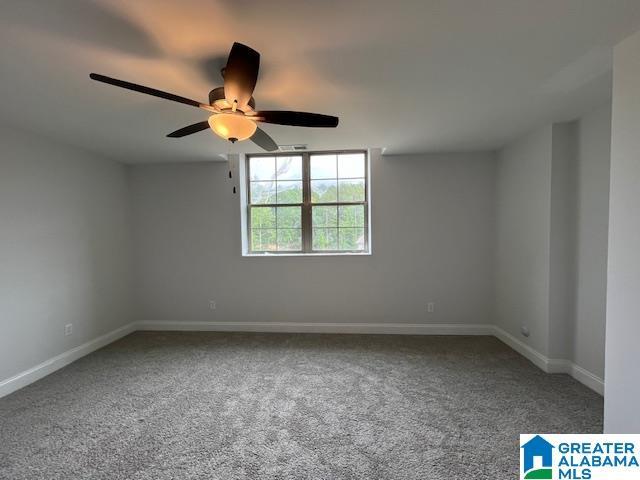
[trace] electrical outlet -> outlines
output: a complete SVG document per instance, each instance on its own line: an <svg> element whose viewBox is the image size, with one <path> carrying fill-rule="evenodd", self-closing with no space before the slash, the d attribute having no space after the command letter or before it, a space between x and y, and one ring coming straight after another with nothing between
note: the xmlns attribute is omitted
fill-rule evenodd
<svg viewBox="0 0 640 480"><path fill-rule="evenodd" d="M71 324L67 324L66 326L65 324L64 330L65 336L69 336L72 335L73 331L73 325Z"/></svg>
<svg viewBox="0 0 640 480"><path fill-rule="evenodd" d="M214 300L210 300L209 303L209 309L212 310L216 310L216 301Z"/></svg>
<svg viewBox="0 0 640 480"><path fill-rule="evenodd" d="M433 302L429 302L427 305L427 312L430 313L434 313L435 309L435 303Z"/></svg>

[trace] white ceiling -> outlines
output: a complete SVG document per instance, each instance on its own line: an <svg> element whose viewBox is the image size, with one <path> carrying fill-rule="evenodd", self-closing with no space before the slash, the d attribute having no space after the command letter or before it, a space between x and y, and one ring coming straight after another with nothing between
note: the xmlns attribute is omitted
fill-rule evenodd
<svg viewBox="0 0 640 480"><path fill-rule="evenodd" d="M308 129L267 125L263 128L280 144L307 143L311 149L381 147L392 153L406 153L497 148L514 136L549 121L569 120L605 102L610 96L611 46L640 27L640 0L325 0L321 1L177 0L3 0L0 5L0 121L27 129L128 162L212 160L228 152L259 151L250 141L231 146L207 131L182 139L165 138L167 132L207 118L204 111L90 81L87 75L92 71L169 91L198 100L205 100L210 89L221 84L219 70L233 41L245 43L261 52L261 73L255 93L258 108L300 110L339 115L338 129Z"/></svg>

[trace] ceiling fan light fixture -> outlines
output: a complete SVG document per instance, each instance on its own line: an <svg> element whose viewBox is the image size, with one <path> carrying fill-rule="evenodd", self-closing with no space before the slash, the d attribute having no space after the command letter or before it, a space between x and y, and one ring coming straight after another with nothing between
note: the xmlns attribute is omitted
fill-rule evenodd
<svg viewBox="0 0 640 480"><path fill-rule="evenodd" d="M211 115L208 120L209 125L215 134L226 140L235 141L239 141L247 139L253 136L257 128L256 122L248 118L241 114L227 113Z"/></svg>
<svg viewBox="0 0 640 480"><path fill-rule="evenodd" d="M269 152L278 150L278 145L268 134L257 126L257 122L300 127L329 128L336 128L339 121L337 117L308 112L275 110L257 111L253 94L258 77L260 61L260 54L248 46L235 42L232 47L222 72L224 85L210 90L208 103L204 103L171 93L96 73L89 74L92 80L204 110L212 114L208 119L179 129L168 134L168 138L182 138L211 128L215 134L224 139L233 142L249 139L264 150Z"/></svg>

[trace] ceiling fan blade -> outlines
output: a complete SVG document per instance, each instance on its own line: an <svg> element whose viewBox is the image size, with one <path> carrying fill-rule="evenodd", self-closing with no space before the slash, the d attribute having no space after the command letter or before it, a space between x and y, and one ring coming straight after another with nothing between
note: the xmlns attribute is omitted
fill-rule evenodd
<svg viewBox="0 0 640 480"><path fill-rule="evenodd" d="M278 150L278 146L274 140L264 131L258 127L252 137L250 137L250 140L263 149L270 152L273 151Z"/></svg>
<svg viewBox="0 0 640 480"><path fill-rule="evenodd" d="M99 74L95 73L91 73L90 78L97 81L153 96L200 108L207 110L212 110L211 106L180 96L152 88L117 79Z"/></svg>
<svg viewBox="0 0 640 480"><path fill-rule="evenodd" d="M202 121L182 128L171 133L166 136L168 137L175 138L179 138L193 134L210 128L208 121Z"/></svg>
<svg viewBox="0 0 640 480"><path fill-rule="evenodd" d="M338 117L313 113L290 111L258 111L256 114L256 120L269 123L284 125L308 127L319 127L330 128L337 127L339 121Z"/></svg>
<svg viewBox="0 0 640 480"><path fill-rule="evenodd" d="M258 76L260 61L260 54L248 46L235 42L232 47L227 62L226 67L223 69L225 97L231 106L237 100L237 106L241 108L247 105L250 100L256 85Z"/></svg>

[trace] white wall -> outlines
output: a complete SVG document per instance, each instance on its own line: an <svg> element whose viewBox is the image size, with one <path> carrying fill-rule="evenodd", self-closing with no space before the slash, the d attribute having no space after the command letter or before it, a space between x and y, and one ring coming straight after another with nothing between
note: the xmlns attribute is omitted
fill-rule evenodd
<svg viewBox="0 0 640 480"><path fill-rule="evenodd" d="M606 366L605 431L609 433L638 433L640 429L640 416L637 409L640 404L640 386L638 368L640 362L640 139L640 31L616 46L614 54L614 77L612 119L612 139L609 236L606 344Z"/></svg>
<svg viewBox="0 0 640 480"><path fill-rule="evenodd" d="M577 162L575 176L576 191L575 212L575 304L574 313L573 360L576 364L603 379L604 375L605 320L607 281L607 247L609 208L609 180L611 133L611 105L607 104L581 117L576 125L577 145Z"/></svg>
<svg viewBox="0 0 640 480"><path fill-rule="evenodd" d="M496 235L496 325L544 355L548 355L549 315L549 283L551 175L552 171L552 126L547 126L511 143L499 153L497 180L496 211L497 226ZM523 325L531 331L528 338L522 336L520 330Z"/></svg>
<svg viewBox="0 0 640 480"><path fill-rule="evenodd" d="M553 361L571 362L602 380L604 372L604 347L609 164L610 108L609 103L572 122L549 125L516 140L499 152L497 187L496 323L501 329ZM530 338L523 336L520 330L524 326L530 330Z"/></svg>
<svg viewBox="0 0 640 480"><path fill-rule="evenodd" d="M17 131L1 129L0 188L0 318L4 332L0 339L0 381L133 320L168 322L257 322L445 324L494 324L548 357L566 359L601 378L603 372L607 234L610 109L607 105L570 124L550 125L513 142L498 154L455 154L383 157L372 162L372 256L304 258L245 258L241 256L239 200L231 192L225 163L126 166ZM74 336L63 337L64 324L74 323ZM428 315L425 303L436 301L436 312ZM522 324L532 331L528 339L519 334ZM216 311L209 310L209 299L218 302Z"/></svg>
<svg viewBox="0 0 640 480"><path fill-rule="evenodd" d="M5 128L0 128L0 277L0 382L80 344L130 322L130 240L128 220L128 189L125 169L122 165L21 132ZM64 337L64 324L73 323L73 335Z"/></svg>
<svg viewBox="0 0 640 480"><path fill-rule="evenodd" d="M552 154L550 210L549 301L549 325L548 354L550 358L573 359L573 341L575 317L575 255L576 238L575 234L576 198L577 187L575 180L577 168L576 122L556 123L552 125Z"/></svg>
<svg viewBox="0 0 640 480"><path fill-rule="evenodd" d="M295 257L261 258L241 256L239 199L231 193L225 163L137 166L131 169L136 269L137 319L145 321L306 322L449 323L481 324L492 323L494 299L494 202L495 160L493 154L462 154L400 157L384 157L372 163L372 256ZM430 301L436 302L436 313L427 314L425 304ZM209 311L209 299L217 301L217 310Z"/></svg>

